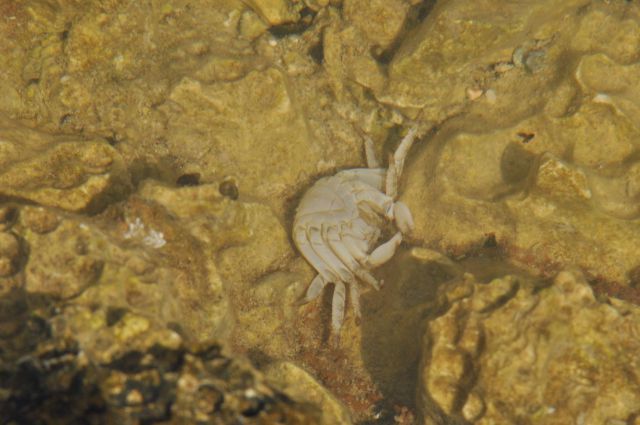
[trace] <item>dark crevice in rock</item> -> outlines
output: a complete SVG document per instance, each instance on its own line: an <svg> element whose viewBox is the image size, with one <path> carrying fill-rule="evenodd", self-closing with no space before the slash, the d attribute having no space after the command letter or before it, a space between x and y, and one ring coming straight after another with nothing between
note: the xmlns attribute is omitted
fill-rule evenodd
<svg viewBox="0 0 640 425"><path fill-rule="evenodd" d="M270 27L269 31L275 38L282 38L291 35L297 35L306 31L311 25L316 14L312 9L305 7L300 11L300 18L298 21L290 23L286 23Z"/></svg>
<svg viewBox="0 0 640 425"><path fill-rule="evenodd" d="M403 29L398 37L394 41L393 43L384 49L382 49L378 46L373 46L371 53L372 55L380 64L385 65L389 64L393 59L399 48L404 42L406 38L411 37L413 32L428 16L436 3L436 0L423 0L423 1L411 7L408 12L404 24Z"/></svg>

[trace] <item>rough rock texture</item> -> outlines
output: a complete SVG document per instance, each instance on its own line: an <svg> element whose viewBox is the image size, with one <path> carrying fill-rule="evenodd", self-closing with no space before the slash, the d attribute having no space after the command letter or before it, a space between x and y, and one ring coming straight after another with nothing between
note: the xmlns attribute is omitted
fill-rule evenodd
<svg viewBox="0 0 640 425"><path fill-rule="evenodd" d="M298 11L301 2L294 2L286 0L249 0L247 3L270 25L276 25L294 22L300 18Z"/></svg>
<svg viewBox="0 0 640 425"><path fill-rule="evenodd" d="M213 177L220 179L232 174L239 182L240 194L267 200L281 199L283 192L293 186L308 169L308 165L318 161L319 156L310 139L299 107L288 93L287 78L281 71L272 68L262 71L254 71L238 81L205 85L195 80L186 79L177 84L170 94L168 141L170 150L179 154L186 171L197 170L207 181ZM287 148L296 145L295 149Z"/></svg>
<svg viewBox="0 0 640 425"><path fill-rule="evenodd" d="M0 126L0 197L8 197L74 212L102 209L109 202L127 193L128 186L128 176L119 153L104 140L85 140L61 136L56 137L21 126L11 125L2 119Z"/></svg>
<svg viewBox="0 0 640 425"><path fill-rule="evenodd" d="M448 311L444 288L469 271L481 283L510 274L552 277L564 269L580 269L599 296L594 312L619 298L640 304L639 273L640 168L637 145L640 138L640 7L637 2L585 0L523 2L447 0L168 0L161 2L50 0L0 1L0 277L0 335L8 344L25 326L19 320L33 303L59 309L79 345L97 359L114 354L139 333L178 334L187 346L214 339L233 357L246 355L298 400L326 405L324 421L384 424L411 424L419 411L455 418L489 417L489 401L499 399L497 386L459 400L416 401L421 345L425 324ZM422 135L410 152L400 186L400 197L412 210L417 227L390 262L372 272L386 283L381 291L362 291L362 319L355 321L347 298L347 317L337 346L329 343L330 285L322 297L305 305L298 304L315 273L293 247L290 230L298 200L317 179L344 168L364 166L363 141L369 136L383 164L408 128L415 124ZM593 404L589 411L604 418L609 407ZM445 371L467 366L454 356ZM521 412L520 401L512 399L513 412ZM608 342L606 331L590 335ZM454 323L465 330L465 316ZM527 412L514 421L527 423Z"/></svg>
<svg viewBox="0 0 640 425"><path fill-rule="evenodd" d="M341 424L347 425L352 423L349 412L344 406L329 393L326 389L304 370L293 364L288 362L282 362L269 365L264 372L267 379L277 387L293 398L299 401L303 401L318 406L322 406L322 410L320 423L324 425Z"/></svg>
<svg viewBox="0 0 640 425"><path fill-rule="evenodd" d="M581 1L536 3L535 7L514 4L504 8L504 19L494 19L485 9L498 3L490 2L481 8L469 2L452 1L439 3L417 30L425 35L403 45L391 63L387 98L395 105L414 109L417 117L442 122L441 114L449 114L440 130L407 168L404 197L413 211L417 229L414 236L425 244L459 255L494 238L508 258L549 277L564 267L579 266L591 279L632 285L640 251L639 239L628 236L638 232L637 157L640 128L634 75L639 49L638 6ZM454 30L469 38L470 42L436 44ZM604 42L602 28L608 28L609 40L626 40L618 44ZM408 84L418 78L423 78L424 84Z"/></svg>
<svg viewBox="0 0 640 425"><path fill-rule="evenodd" d="M187 345L175 332L158 327L144 317L114 312L101 319L87 310L73 308L49 319L34 310L21 312L25 319L22 329L10 340L0 339L0 414L6 423L75 423L79 421L92 424L112 423L127 424L154 423L178 424L191 423L227 424L234 423L257 424L315 424L317 413L309 406L296 404L264 382L262 375L245 362L234 360L222 355L219 346L212 344ZM94 333L87 334L73 323L79 314L92 321ZM98 326L96 322L106 320L108 326Z"/></svg>
<svg viewBox="0 0 640 425"><path fill-rule="evenodd" d="M640 307L620 301L606 303L598 302L589 286L579 274L563 271L551 282L537 282L510 275L481 285L471 275L447 292L451 305L447 312L430 323L423 344L419 401L426 424L472 423L477 424L516 424L520 423L553 424L572 423L577 420L584 424L633 423L640 415Z"/></svg>
<svg viewBox="0 0 640 425"><path fill-rule="evenodd" d="M135 197L125 204L115 204L97 217L69 217L43 207L14 207L16 218L9 234L16 234L22 247L13 258L15 277L27 293L99 308L125 308L153 317L166 324L179 324L189 338L199 340L217 336L222 342L228 334L228 302L223 297L222 283L212 260L199 248L199 244L162 206L139 197ZM212 206L203 213L215 214L216 207ZM227 238L222 240L233 240L233 230Z"/></svg>

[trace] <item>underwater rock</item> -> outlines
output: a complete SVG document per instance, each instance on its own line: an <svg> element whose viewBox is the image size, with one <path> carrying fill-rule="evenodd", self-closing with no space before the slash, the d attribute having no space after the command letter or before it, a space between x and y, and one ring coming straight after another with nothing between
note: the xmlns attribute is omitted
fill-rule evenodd
<svg viewBox="0 0 640 425"><path fill-rule="evenodd" d="M411 111L427 121L439 122L465 111L468 126L475 124L481 128L508 125L533 113L544 105L545 97L539 94L558 79L558 57L561 51L553 46L546 46L551 30L551 22L562 18L567 11L586 3L578 0L563 3L561 7L551 0L536 3L534 7L516 4L506 7L500 1L491 1L482 5L456 0L438 3L407 37L403 39L392 58L388 68L389 81L382 91L376 91L376 98L381 102ZM537 52L529 55L528 69L510 66L512 52L520 46L525 52ZM479 94L487 93L474 102L470 102L468 90L479 90ZM500 10L500 19L486 10ZM533 64L534 58L541 63ZM522 47L520 43L531 43Z"/></svg>
<svg viewBox="0 0 640 425"><path fill-rule="evenodd" d="M403 29L407 12L411 2L403 0L345 0L343 3L343 11L345 20L355 26L381 53L391 45L397 38Z"/></svg>
<svg viewBox="0 0 640 425"><path fill-rule="evenodd" d="M15 206L8 204L10 205L4 205L0 206L0 231L5 231L9 230L14 223L17 216L17 210Z"/></svg>
<svg viewBox="0 0 640 425"><path fill-rule="evenodd" d="M119 153L103 140L80 140L62 136L52 136L24 127L4 126L0 131L1 148L0 152L0 196L9 197L34 202L41 205L76 212L88 210L94 211L104 207L112 198L122 196L128 189L128 174L124 168Z"/></svg>
<svg viewBox="0 0 640 425"><path fill-rule="evenodd" d="M365 35L354 26L348 26L334 17L332 25L328 27L324 34L323 41L324 68L331 80L334 95L340 100L351 96L349 83L351 79L361 85L377 91L382 89L386 82L383 70L371 53L371 43L367 40Z"/></svg>
<svg viewBox="0 0 640 425"><path fill-rule="evenodd" d="M255 203L246 203L243 207L247 226L250 230L252 237L244 244L238 246L224 248L220 253L219 263L220 271L231 282L243 282L245 285L268 273L282 268L293 253L287 233L278 219L267 206ZM247 267L245 258L252 258L251 266Z"/></svg>
<svg viewBox="0 0 640 425"><path fill-rule="evenodd" d="M247 219L246 204L241 202L237 202L221 194L219 185L212 183L181 187L172 187L153 180L146 180L140 185L138 195L142 198L161 205L172 215L178 218L191 236L203 244L206 250L212 255L223 247L233 246L247 242L252 237L252 229Z"/></svg>
<svg viewBox="0 0 640 425"><path fill-rule="evenodd" d="M513 141L509 134L503 134L499 133L476 135L461 133L448 140L439 153L440 162L436 171L442 178L442 182L448 189L469 199L489 201L495 200L511 192L529 173L530 164L524 155L520 155L518 164L513 165L521 175L506 175L504 164L506 153ZM469 164L483 164L483 167L470 167Z"/></svg>
<svg viewBox="0 0 640 425"><path fill-rule="evenodd" d="M322 413L319 423L323 425L332 425L336 424L347 425L352 424L349 412L343 405L308 373L294 364L289 362L279 362L268 365L264 371L265 376L268 381L277 388L285 393L297 402L309 403L315 406L322 406Z"/></svg>
<svg viewBox="0 0 640 425"><path fill-rule="evenodd" d="M174 82L184 76L196 74L208 61L216 59L225 63L222 70L216 67L216 76L222 73L231 78L236 69L227 70L225 58L249 62L256 56L248 41L238 36L238 20L248 5L238 1L190 4L170 1L160 7L145 3L126 4L119 2L88 1L81 3L30 1L3 8L2 12L8 19L0 24L0 33L11 42L1 46L0 63L6 72L0 78L0 87L6 95L0 98L0 110L6 116L27 121L31 125L52 133L85 134L108 139L120 152L131 174L154 172L171 177L171 164L167 164L166 131L168 119L158 107L166 101Z"/></svg>
<svg viewBox="0 0 640 425"><path fill-rule="evenodd" d="M251 7L271 26L294 22L300 18L296 5L297 2L286 0L250 0L246 3Z"/></svg>
<svg viewBox="0 0 640 425"><path fill-rule="evenodd" d="M315 171L313 164L320 159L308 133L303 116L294 98L290 96L286 76L280 71L270 68L264 71L253 71L243 78L229 83L203 84L193 79L185 78L176 85L170 96L171 103L166 106L169 118L168 139L170 150L186 163L185 169L198 171L205 180L220 180L230 175L235 176L243 194L277 205L282 195L299 181L301 175Z"/></svg>
<svg viewBox="0 0 640 425"><path fill-rule="evenodd" d="M611 106L615 109L617 117L616 121L629 121L633 124L640 121L640 91L635 83L640 76L640 64L636 63L626 65L615 61L610 57L602 53L591 53L582 57L575 73L577 79L584 91L596 102ZM630 134L628 123L620 129L623 133ZM632 128L636 133L638 126Z"/></svg>
<svg viewBox="0 0 640 425"><path fill-rule="evenodd" d="M483 13L471 4L453 1L438 4L417 30L423 44L410 44L411 49L401 47L390 66L390 79L394 79L394 67L418 73L398 79L406 84L426 66L441 67L426 78L448 75L449 69L459 72L444 84L429 82L424 87L444 89L452 84L456 91L466 87L478 88L478 95L455 103L460 116L447 119L412 161L408 161L401 198L413 212L416 225L415 238L422 243L457 256L468 253L494 239L506 258L548 277L567 267L579 266L592 279L629 286L640 255L640 241L628 235L638 233L640 206L637 190L638 144L640 117L636 80L637 64L629 63L636 42L617 48L605 46L597 32L590 43L585 31L572 32L569 28L588 27L612 27L614 21L624 28L637 26L625 17L624 10L632 11L636 6L589 4L583 16L572 12L589 2L565 2L542 22L534 8L525 10L514 4L506 12L519 18L502 22L489 20L485 26L463 20L451 20L457 16L472 16ZM471 48L464 43L430 45L443 36L436 28L451 31L460 25L465 26L464 33L484 45L472 54L481 55L482 71L465 55L461 73L455 63L464 59L456 49ZM446 100L437 100L440 92L436 90L433 109L439 114L447 111L447 104L458 98L447 90ZM534 28L539 36L535 42L514 35L525 28ZM567 19L572 23L557 32L549 25L559 19ZM430 117L431 103L411 106L420 109L421 116ZM567 55L577 55L565 72L559 72ZM419 96L420 89L410 91L411 96ZM483 38L492 34L490 42Z"/></svg>
<svg viewBox="0 0 640 425"><path fill-rule="evenodd" d="M158 202L174 215L180 218L191 235L202 243L211 257L218 257L217 263L219 271L230 286L247 285L269 272L280 268L291 255L292 251L287 234L275 215L265 204L233 200L221 194L218 184L205 184L193 187L173 188L147 180L142 186L139 193L141 197ZM247 263L246 258L251 258L251 262Z"/></svg>
<svg viewBox="0 0 640 425"><path fill-rule="evenodd" d="M30 230L39 234L44 234L55 230L60 223L62 219L58 213L49 208L34 206L28 206L23 206L20 210L20 220L21 224Z"/></svg>
<svg viewBox="0 0 640 425"><path fill-rule="evenodd" d="M553 199L558 199L561 201L569 202L574 199L578 201L589 200L592 196L587 175L579 168L556 158L549 154L543 154L539 161L535 176L535 181L531 188L532 191L536 191L543 196Z"/></svg>
<svg viewBox="0 0 640 425"><path fill-rule="evenodd" d="M640 24L632 12L628 17L623 11L622 5L617 5L613 8L600 8L591 4L587 9L571 42L571 48L586 54L596 51L602 52L618 63L625 64L636 62L640 59ZM615 77L601 80L605 84L614 81Z"/></svg>
<svg viewBox="0 0 640 425"><path fill-rule="evenodd" d="M243 37L248 39L253 40L257 38L263 34L269 27L260 17L259 15L252 10L248 10L243 13L239 23L239 32Z"/></svg>
<svg viewBox="0 0 640 425"><path fill-rule="evenodd" d="M627 284L640 256L640 240L628 236L638 231L637 217L640 212L636 196L626 188L633 188L635 166L629 167L626 173L611 174L599 167L590 168L551 154L555 150L562 156L561 149L554 149L547 140L549 131L562 131L546 121L532 120L518 126L488 134L463 133L451 138L445 133L435 136L407 167L401 200L407 203L413 214L416 226L413 236L427 245L457 256L472 252L490 239L495 241L507 259L548 276L566 267L579 266L592 278ZM536 137L527 143L518 142L518 133L525 129Z"/></svg>
<svg viewBox="0 0 640 425"><path fill-rule="evenodd" d="M16 236L9 232L0 232L0 277L7 277L16 273L19 269L20 263L24 261L24 254L20 242Z"/></svg>
<svg viewBox="0 0 640 425"><path fill-rule="evenodd" d="M221 344L230 332L231 319L213 254L207 250L161 205L133 196L128 202L112 206L100 215L92 217L65 216L44 207L28 206L17 207L11 233L0 233L19 242L18 250L7 242L0 247L2 261L13 275L1 283L2 292L18 287L32 297L46 297L66 300L71 305L92 306L96 308L129 308L154 318L167 325L178 323L184 335L196 341L217 337ZM215 210L215 206L205 206L203 215ZM215 214L210 214L209 223L215 222Z"/></svg>
<svg viewBox="0 0 640 425"><path fill-rule="evenodd" d="M5 421L23 423L70 423L80 420L92 424L111 422L130 424L161 421L168 424L201 423L229 424L241 422L247 424L317 424L317 412L310 406L295 403L274 388L248 362L223 355L219 346L214 343L190 344L183 341L175 332L158 327L144 318L126 313L93 335L84 333L77 334L72 322L73 313L44 318L40 316L41 312L32 312L22 338L30 344L6 347L0 339L0 371L3 377L0 387L0 414ZM87 315L76 310L75 314Z"/></svg>
<svg viewBox="0 0 640 425"><path fill-rule="evenodd" d="M307 384L325 395L310 402L332 405L332 393L358 423L410 423L417 407L438 420L474 423L499 416L501 391L515 384L512 405L527 404L517 385L548 389L554 384L532 374L505 382L483 375L484 359L499 359L497 346L483 347L483 339L503 343L518 365L529 355L488 333L492 311L507 324L505 306L530 298L536 304L552 290L528 291L526 278L502 279L487 287L471 281L450 303L465 314L433 322L431 330L439 334L432 365L424 357L421 371L424 400L414 403L422 325L443 310L435 288L449 285L458 259L481 261L485 248L500 257L502 268L520 265L543 277L577 265L596 290L638 302L639 263L640 167L637 150L640 122L638 2L581 0L525 2L442 0L299 0L121 2L30 0L0 3L0 116L0 326L1 359L7 346L25 344L27 379L48 372L44 386L58 380L66 404L74 381L108 373L108 382L84 387L86 405L68 411L94 411L118 404L111 421L127 423L129 412L153 418L170 403L150 397L179 372L145 362L171 364L176 357L200 372L186 356L199 357L189 342L215 339L222 347L274 366L284 383ZM378 292L363 293L363 318L356 321L349 307L339 346L328 344L329 292L302 307L298 304L315 273L291 245L289 231L297 199L320 177L365 164L363 141L369 135L383 160L405 127L433 128L410 152L400 187L400 198L412 210L417 226L391 261L373 273L387 284ZM177 417L214 422L205 410L222 402L217 380L206 386L197 371L178 382ZM47 328L27 308L51 297L65 300L64 319L73 332L39 351L18 337ZM590 376L570 352L565 359L553 359L558 385L548 391L554 396L570 386L560 369L578 370L577 381ZM74 358L84 356L82 374L54 375ZM619 376L625 366L613 358L611 376L625 390L631 386ZM581 401L542 407L545 420ZM613 397L611 406L586 408L595 422L619 401ZM638 346L619 344L619 359L632 358ZM627 323L603 320L587 336ZM536 339L526 348L550 354L546 340ZM439 266L430 248L455 259ZM19 397L48 395L30 385ZM518 322L512 327L533 339L535 332ZM562 323L548 333L556 342L567 325ZM254 406L224 395L251 415ZM563 307L549 313L555 327ZM476 311L458 308L472 298ZM573 300L587 312L599 308ZM526 412L508 422L527 421ZM271 402L259 396L256 403L264 407ZM610 346L620 343L614 328ZM599 386L609 372L595 376ZM572 329L566 340L580 339ZM531 326L541 328L541 316Z"/></svg>
<svg viewBox="0 0 640 425"><path fill-rule="evenodd" d="M617 111L615 107L602 103L597 98L592 102L584 102L576 113L556 121L553 127L553 135L568 149L572 146L572 162L579 166L592 170L594 174L608 175L622 163L634 161L632 157L637 150L636 142L640 136L640 130L635 125L635 121Z"/></svg>
<svg viewBox="0 0 640 425"><path fill-rule="evenodd" d="M25 290L30 293L37 293L57 299L68 299L80 294L90 286L96 284L100 278L104 265L104 253L97 248L95 239L91 237L90 233L79 227L77 223L66 221L54 231L45 235L39 235L35 234L27 239L30 245L29 260L25 269ZM51 246L55 246L55 250L51 250Z"/></svg>
<svg viewBox="0 0 640 425"><path fill-rule="evenodd" d="M561 272L552 282L543 282L512 276L496 279L486 284L478 283L470 274L450 290L450 306L446 313L429 323L423 346L418 405L422 410L425 424L447 423L464 420L476 424L518 424L525 417L542 424L569 423L580 417L586 423L621 423L639 415L640 395L637 385L640 365L638 336L640 332L640 308L621 301L603 302L596 300L591 289L579 273Z"/></svg>

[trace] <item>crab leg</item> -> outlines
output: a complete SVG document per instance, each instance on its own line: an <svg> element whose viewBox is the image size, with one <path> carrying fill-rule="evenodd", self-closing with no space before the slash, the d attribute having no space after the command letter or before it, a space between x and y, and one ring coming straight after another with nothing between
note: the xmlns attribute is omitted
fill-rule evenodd
<svg viewBox="0 0 640 425"><path fill-rule="evenodd" d="M352 252L348 248L344 242L343 236L340 233L336 227L330 227L326 233L326 239L329 243L331 249L347 266L352 273L356 275L359 279L371 285L377 289L381 288L378 281L364 268L356 260ZM356 281L351 284L356 286Z"/></svg>
<svg viewBox="0 0 640 425"><path fill-rule="evenodd" d="M385 194L376 190L372 190L369 188L358 188L359 190L354 194L358 202L364 203L379 214L385 216L388 220L393 220L393 199Z"/></svg>
<svg viewBox="0 0 640 425"><path fill-rule="evenodd" d="M400 244L402 240L402 236L401 232L397 232L391 239L386 242L375 249L368 257L368 263L373 267L379 266L385 263L390 260L393 256L397 248Z"/></svg>
<svg viewBox="0 0 640 425"><path fill-rule="evenodd" d="M312 281L306 292L305 296L302 301L303 304L311 301L317 298L322 292L328 282L323 278L321 274L317 274L315 278Z"/></svg>
<svg viewBox="0 0 640 425"><path fill-rule="evenodd" d="M361 317L361 313L359 297L360 296L359 287L357 283L354 283L349 286L350 292L350 297L352 306L355 316L357 319Z"/></svg>
<svg viewBox="0 0 640 425"><path fill-rule="evenodd" d="M407 154L415 140L417 131L417 127L413 127L408 132L403 139L393 155L390 159L386 177L386 186L385 191L387 195L395 199L397 195L397 183L399 178L402 173L405 159Z"/></svg>
<svg viewBox="0 0 640 425"><path fill-rule="evenodd" d="M408 233L413 229L414 225L413 219L409 209L405 204L399 201L394 203L392 198L381 192L369 189L365 187L360 187L356 183L355 188L362 189L355 194L357 201L368 206L374 211L384 216L391 221L395 221L399 228L404 234Z"/></svg>
<svg viewBox="0 0 640 425"><path fill-rule="evenodd" d="M368 168L373 169L380 168L380 164L376 157L375 152L373 141L369 136L365 136L365 154Z"/></svg>
<svg viewBox="0 0 640 425"><path fill-rule="evenodd" d="M336 227L330 226L323 226L322 229L323 235L325 238L334 254L345 264L350 271L353 271L354 268L359 265L348 250L342 243L342 239L340 233Z"/></svg>
<svg viewBox="0 0 640 425"><path fill-rule="evenodd" d="M342 237L342 241L344 245L350 253L359 263L363 263L367 256L366 252L364 250L367 246L358 246L366 243L350 234L344 234Z"/></svg>
<svg viewBox="0 0 640 425"><path fill-rule="evenodd" d="M339 280L338 275L332 270L328 266L322 257L319 256L313 248L305 232L302 229L294 231L296 244L298 248L306 259L322 276L324 281L335 281Z"/></svg>
<svg viewBox="0 0 640 425"><path fill-rule="evenodd" d="M326 246L326 242L322 237L321 230L316 228L309 228L307 233L310 233L310 238L311 246L315 252L321 258L323 263L330 269L339 275L339 279L335 279L334 284L338 281L351 282L355 281L355 278L346 265Z"/></svg>
<svg viewBox="0 0 640 425"><path fill-rule="evenodd" d="M412 231L414 227L414 223L412 215L407 205L400 201L394 202L393 209L394 221L399 229L404 235Z"/></svg>
<svg viewBox="0 0 640 425"><path fill-rule="evenodd" d="M332 328L336 335L337 335L341 327L344 320L345 308L345 300L346 290L344 282L336 282L335 285L332 302Z"/></svg>

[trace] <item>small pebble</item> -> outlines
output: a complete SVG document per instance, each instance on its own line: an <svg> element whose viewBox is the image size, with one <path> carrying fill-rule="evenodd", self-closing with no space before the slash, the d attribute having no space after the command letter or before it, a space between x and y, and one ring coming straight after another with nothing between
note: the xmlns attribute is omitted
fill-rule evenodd
<svg viewBox="0 0 640 425"><path fill-rule="evenodd" d="M145 400L144 399L140 391L133 389L128 393L126 397L127 405L131 406L138 405L143 404L141 403Z"/></svg>
<svg viewBox="0 0 640 425"><path fill-rule="evenodd" d="M11 276L17 272L20 264L20 252L21 254L20 244L16 236L10 233L0 233L0 276L5 277Z"/></svg>
<svg viewBox="0 0 640 425"><path fill-rule="evenodd" d="M487 90L486 89L485 96L486 98L488 103L493 104L496 102L497 96L495 90L491 89Z"/></svg>
<svg viewBox="0 0 640 425"><path fill-rule="evenodd" d="M17 209L11 206L0 206L0 231L5 231L11 228L14 222L17 215Z"/></svg>
<svg viewBox="0 0 640 425"><path fill-rule="evenodd" d="M39 234L46 234L56 229L60 223L58 215L52 211L41 207L31 206L27 206L22 209L21 215L21 219L24 225L32 231Z"/></svg>
<svg viewBox="0 0 640 425"><path fill-rule="evenodd" d="M482 96L483 92L481 89L473 88L468 88L466 92L467 93L467 97L472 101L476 100L477 99L481 96Z"/></svg>

